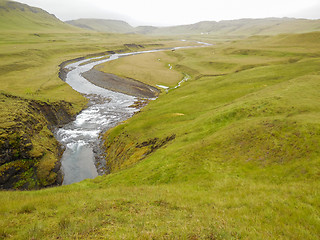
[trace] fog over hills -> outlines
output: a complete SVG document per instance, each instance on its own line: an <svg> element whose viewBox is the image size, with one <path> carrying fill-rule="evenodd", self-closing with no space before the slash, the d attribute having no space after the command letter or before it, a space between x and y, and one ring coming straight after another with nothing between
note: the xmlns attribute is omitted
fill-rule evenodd
<svg viewBox="0 0 320 240"><path fill-rule="evenodd" d="M217 21L204 21L193 24L168 27L140 26L135 28L123 21L114 20L92 19L81 19L66 22L78 27L103 32L130 33L153 35L184 35L203 34L226 35L271 35L283 33L300 33L316 31L320 31L320 20L299 19L291 18L267 18L263 19L250 19L228 20L216 22Z"/></svg>
<svg viewBox="0 0 320 240"><path fill-rule="evenodd" d="M66 21L66 23L71 24L71 25L85 29L101 32L120 33L126 33L131 32L135 29L127 23L127 22L119 20L96 19L95 19L80 19L76 20Z"/></svg>
<svg viewBox="0 0 320 240"><path fill-rule="evenodd" d="M59 3L55 0L17 0L30 5L39 7L53 13L60 19L64 21L85 18L108 19L124 20L134 27L141 26L155 26L159 27L192 24L203 21L212 21L231 20L247 18L264 18L275 17L280 18L284 17L312 19L320 19L320 4L319 0L289 1L291 0L263 0L259 1L251 0L245 0L239 1L231 0L215 1L205 0L191 1L175 0L177 1L165 0L159 2L140 0L120 0L114 1L92 0L70 0Z"/></svg>
<svg viewBox="0 0 320 240"><path fill-rule="evenodd" d="M4 0L0 0L0 29L3 31L49 31L53 32L70 31L93 31L115 33L130 33L148 35L196 35L200 34L240 36L257 35L273 35L283 33L302 33L316 31L320 31L320 20L299 19L291 18L275 18L247 19L216 21L203 21L192 24L166 27L144 26L134 27L124 21L108 19L95 19L91 18L74 20L63 22L48 12L39 8L33 7L17 2Z"/></svg>

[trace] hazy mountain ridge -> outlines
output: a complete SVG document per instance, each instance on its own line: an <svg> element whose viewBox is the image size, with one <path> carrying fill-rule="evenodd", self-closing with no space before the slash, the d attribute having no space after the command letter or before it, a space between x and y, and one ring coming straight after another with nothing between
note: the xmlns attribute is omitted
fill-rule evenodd
<svg viewBox="0 0 320 240"><path fill-rule="evenodd" d="M80 19L76 20L72 20L68 21L65 22L74 26L90 30L101 32L120 33L124 33L131 32L134 28L126 22L125 21L117 20L97 19Z"/></svg>
<svg viewBox="0 0 320 240"><path fill-rule="evenodd" d="M66 22L75 26L97 31L105 32L128 33L134 33L148 35L181 35L185 34L189 35L198 34L234 35L272 35L282 33L302 33L314 31L320 31L320 20L299 19L291 18L266 18L262 19L247 19L215 21L204 21L193 24L165 27L141 26L134 28L124 21L95 19L83 19L68 21Z"/></svg>
<svg viewBox="0 0 320 240"><path fill-rule="evenodd" d="M218 22L214 21L204 21L189 25L185 25L169 27L157 28L152 30L147 33L157 35L168 34L172 35L179 34L211 34L238 35L266 35L282 33L300 33L320 30L320 20L297 19L291 18L266 18L264 19L248 19L230 20L226 20Z"/></svg>

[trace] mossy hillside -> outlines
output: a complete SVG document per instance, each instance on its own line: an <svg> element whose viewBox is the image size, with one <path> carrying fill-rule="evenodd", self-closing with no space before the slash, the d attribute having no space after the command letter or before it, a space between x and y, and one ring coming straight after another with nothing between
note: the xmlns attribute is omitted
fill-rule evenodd
<svg viewBox="0 0 320 240"><path fill-rule="evenodd" d="M281 101L277 102L277 96L260 101L262 106L248 106L242 103L238 104L234 101L263 90L285 81L287 85L289 80L310 74L318 74L319 70L318 45L313 43L314 47L308 46L306 53L302 54L300 48L296 53L296 49L289 45L290 52L279 46L277 50L264 44L265 38L261 42L259 48L247 40L236 43L203 48L196 53L196 49L162 53L170 56L175 56L174 71L178 69L189 69L188 73L196 80L185 84L187 87L180 89L174 95L170 92L163 98L167 100L159 100L149 105L143 113L142 120L131 122L117 127L106 135L107 160L114 169L119 169L122 163L127 166L146 157L149 153L153 152L154 144L140 148L139 144L149 141L154 138L161 140L178 133L178 135L189 135L180 129L194 129L191 135L198 133L198 139L192 138L191 142L204 137L200 133L207 130L211 125L208 120L212 121L213 128L208 134L213 133L215 128L230 124L232 121L253 117L258 114L262 115L273 116L281 112L294 115L299 110L295 107L299 102L287 104ZM145 62L145 58L133 56L128 61L143 68ZM224 59L224 66L235 66L231 68L225 68L221 74L221 64L211 65L212 59ZM157 53L153 53L153 61L149 61L149 67L153 62L158 69L159 66ZM239 105L238 109L226 110L224 104L230 105L231 101L233 107ZM293 56L299 56L300 60L290 61ZM162 71L172 71L164 65ZM123 71L131 77L125 66ZM202 126L203 131L199 131L198 126ZM110 63L102 64L109 68ZM308 105L312 106L314 102L310 101ZM250 46L246 51L243 46ZM198 56L203 53L202 59ZM112 65L117 67L117 62ZM169 79L174 83L174 78ZM234 120L228 122L229 118ZM140 65L138 60L142 60ZM223 122L226 117L226 123ZM143 81L143 73L141 77Z"/></svg>
<svg viewBox="0 0 320 240"><path fill-rule="evenodd" d="M236 193L243 197L247 194L253 199L260 195L259 204L266 207L264 211L269 212L268 217L261 212L257 215L270 219L270 223L278 222L287 237L295 231L297 236L305 232L305 237L311 239L319 233L319 226L314 214L309 212L310 216L286 206L300 205L303 194L308 194L308 204L314 213L319 212L317 192L313 187L319 184L319 149L320 137L319 114L319 59L319 42L308 45L304 54L300 43L295 42L293 46L287 45L276 50L274 43L271 48L262 41L260 48L257 41L247 54L237 54L235 50L230 54L225 49L242 47L247 44L243 42L220 46L223 53L227 52L225 58L237 60L238 68L242 69L238 59L246 65L253 59L268 60L262 66L258 65L246 70L237 70L218 77L198 77L205 75L215 74L216 69L207 69L208 74L202 74L198 64L191 65L189 59L187 67L199 73L197 79L184 84L182 88L173 90L151 103L131 119L106 133L106 158L111 170L117 173L102 181L108 184L138 185L179 184L190 183L211 189L223 182L233 179L235 184L230 182L224 189L230 194ZM174 134L176 138L158 151L151 151L154 145L150 144L141 149L141 145L154 139L163 139ZM274 187L275 199L286 199L285 203L274 200L269 190L256 189L250 193L240 186L245 186L249 189L255 188L259 182ZM299 230L288 230L285 222L293 224L300 213L305 222L298 221L300 225ZM229 217L235 221L238 211L234 209ZM307 234L304 229L308 229L312 225L313 234ZM174 53L189 55L195 50ZM299 61L289 61L293 56L299 56ZM286 196L282 195L283 189L290 189ZM271 209L281 209L282 216ZM301 187L309 193L300 192ZM237 217L248 220L244 215ZM196 62L199 58L189 58ZM243 201L240 208L245 209ZM129 168L124 171L118 171L124 168ZM219 52L218 46L213 48ZM270 59L270 51L274 57ZM265 222L261 226L269 225ZM302 35L295 38L300 39ZM247 183L243 183L244 178Z"/></svg>
<svg viewBox="0 0 320 240"><path fill-rule="evenodd" d="M312 152L316 150L317 138L317 115L318 108L313 104L319 99L314 90L318 88L318 76L310 74L299 78L299 74L305 74L307 69L317 72L319 71L319 60L292 64L286 67L282 66L274 66L261 69L243 71L232 76L226 76L213 79L209 77L189 83L191 87L180 88L181 94L176 93L172 99L169 91L164 100L150 103L143 111L125 124L119 126L106 137L107 161L114 161L118 165L119 155L128 153L127 148L137 149L140 154L132 150L133 156L127 156L126 166L144 158L145 152L138 148L139 143L145 142L156 137L160 139L176 134L173 149L181 149L181 154L188 152L188 143L203 142L203 147L208 143L212 143L212 138L206 142L205 138L219 131L226 131L225 127L231 124L237 126L237 121L255 118L259 119L258 123L252 120L252 129L261 128L261 134L265 131L269 132L268 123L273 124L273 120L279 118L279 123L291 125L288 135L293 134L295 127L299 137L300 127L304 128L303 120L299 125L295 120L296 115L301 122L300 115L310 111L316 113L313 120L307 120L313 122L309 129L315 136L314 140L311 133L304 137L315 142L308 147L314 146ZM295 148L305 151L309 144L299 141L293 139L287 143L292 146L287 152L296 151ZM284 81L287 85L283 91L270 97L264 97L264 91L273 86L277 90ZM259 148L254 148L255 141L251 147L247 146L246 150L256 151L256 159L263 153L265 158L269 158L267 147L264 153L259 152ZM277 133L274 141L280 144L276 154L280 154L284 150L280 147L284 141L280 133ZM279 78L274 76L275 72L289 71L293 71L291 77L296 80L290 79L290 74ZM307 94L299 93L302 99L310 99L310 101L293 101L295 94L302 90ZM261 144L268 139L272 141L270 136L257 136L257 140L261 137ZM258 100L244 100L259 93ZM276 125L275 128L281 132L286 130ZM271 141L270 152L275 151L274 146ZM292 80L293 89L289 84L288 80ZM228 153L232 156L233 149ZM258 130L251 130L253 134ZM290 92L288 97L284 94ZM264 120L266 125L261 125ZM133 121L141 118L138 122ZM202 95L197 96L200 91ZM252 141L248 139L243 142ZM296 85L301 86L300 90ZM305 86L302 82L306 81Z"/></svg>
<svg viewBox="0 0 320 240"><path fill-rule="evenodd" d="M61 102L48 103L20 98L8 95L1 94L0 99L1 110L0 118L6 122L1 122L0 143L0 149L1 163L0 170L1 174L0 181L1 188L11 188L28 189L39 188L52 185L61 184L62 176L61 177L59 157L62 151L59 144L55 139L52 132L54 127L72 120L72 104L61 101Z"/></svg>

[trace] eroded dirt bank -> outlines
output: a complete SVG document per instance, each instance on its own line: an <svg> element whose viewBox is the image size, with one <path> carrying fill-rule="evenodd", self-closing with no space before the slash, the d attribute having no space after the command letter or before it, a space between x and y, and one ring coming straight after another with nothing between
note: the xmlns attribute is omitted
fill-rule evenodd
<svg viewBox="0 0 320 240"><path fill-rule="evenodd" d="M114 137L110 136L110 131L108 131L103 135L105 153L106 169L106 173L110 173L118 171L134 164L142 160L159 149L163 147L171 142L176 138L176 134L172 134L160 139L161 138L151 138L146 141L142 141L131 136L124 132Z"/></svg>
<svg viewBox="0 0 320 240"><path fill-rule="evenodd" d="M22 98L6 94L0 94L1 119L6 119L6 122L1 123L0 136L0 189L36 189L56 185L60 185L62 181L62 174L60 170L60 157L63 151L62 147L55 138L52 132L55 127L67 123L73 119L72 109L72 105L64 101L50 103ZM12 109L6 109L6 106L13 106Z"/></svg>

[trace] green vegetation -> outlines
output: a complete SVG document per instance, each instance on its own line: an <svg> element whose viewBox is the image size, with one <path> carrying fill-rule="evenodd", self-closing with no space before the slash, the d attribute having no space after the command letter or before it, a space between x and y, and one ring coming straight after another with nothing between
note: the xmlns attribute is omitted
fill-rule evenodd
<svg viewBox="0 0 320 240"><path fill-rule="evenodd" d="M176 71L183 70L192 76L192 80L184 84L182 88L170 91L145 107L143 111L125 123L108 132L105 136L107 153L107 161L112 171L116 173L100 182L113 185L168 185L187 190L190 195L185 198L199 198L199 204L203 204L209 196L214 196L212 200L221 199L225 218L229 226L237 226L228 232L236 232L238 237L249 238L282 238L312 239L319 235L320 230L318 197L319 173L319 147L320 139L319 112L320 48L319 33L270 37L254 37L247 40L198 49L194 49L165 53L171 57L176 56L176 62L171 62ZM158 151L156 146L174 133L176 138ZM134 56L126 60L138 63L138 57ZM207 216L216 216L220 214L211 211ZM130 71L123 70L129 78ZM156 59L153 64L158 67ZM247 227L254 226L254 230Z"/></svg>
<svg viewBox="0 0 320 240"><path fill-rule="evenodd" d="M0 102L0 187L2 188L34 189L58 184L61 180L59 157L61 153L60 145L55 139L51 131L57 126L70 121L72 117L86 106L87 100L59 78L58 74L60 69L59 65L67 60L108 51L129 52L138 49L151 49L157 47L167 47L179 45L179 41L149 38L133 35L126 35L86 32L67 25L41 9L33 8L16 2L2 1L0 3L0 29L2 33L0 37L0 71L1 75Z"/></svg>
<svg viewBox="0 0 320 240"><path fill-rule="evenodd" d="M91 33L40 33L36 35L29 33L1 34L0 41L1 60L0 58L1 74L0 111L0 151L1 160L0 173L0 186L8 188L32 189L56 184L57 179L61 179L58 172L60 164L58 160L61 153L60 146L46 126L53 130L55 126L68 122L78 112L86 106L86 99L61 80L58 76L60 64L67 60L108 51L130 52L139 49L151 49L157 47L168 47L178 45L180 41L142 38L138 36ZM35 168L32 176L27 178L22 175L31 168ZM20 164L24 160L29 160L28 164ZM22 185L20 178L25 179Z"/></svg>
<svg viewBox="0 0 320 240"><path fill-rule="evenodd" d="M319 41L313 42L313 38L320 33L312 33L303 35L305 45L309 40L310 44L304 52L298 41L294 46L280 47L294 36L265 37L258 40L254 38L230 44L223 44L211 47L165 53L171 57L175 57L176 61L173 65L173 70L184 71L193 77L194 81L187 83L182 89L174 90L167 95L150 104L139 114L125 124L119 126L106 135L107 159L113 170L121 169L142 159L153 151L158 142L173 134L177 136L172 148L176 150L181 149L185 156L191 148L193 153L197 147L201 152L208 147L215 154L214 159L226 156L231 159L258 162L266 162L261 164L290 162L299 158L306 159L317 152L318 134L317 125L318 109L314 104L319 96L314 91L317 87L319 71ZM139 59L143 59L141 68L145 65L144 58L134 56L126 59L128 65L131 61L138 65ZM117 62L104 64L103 69L113 69L118 72ZM136 75L123 67L121 70L126 77L132 77ZM301 115L314 111L314 119L310 116L303 121ZM152 63L158 68L158 61L149 61L148 67L152 69ZM153 53L153 59L160 57L159 53ZM219 139L219 144L215 147L215 137ZM141 73L139 80L143 80L144 75ZM263 44L269 39L269 45ZM171 71L164 66L164 71ZM146 81L150 84L150 80L146 77ZM299 137L305 134L304 138Z"/></svg>
<svg viewBox="0 0 320 240"><path fill-rule="evenodd" d="M298 35L256 36L240 41L216 41L208 36L204 38L217 44L209 47L170 51L133 56L98 66L98 69L146 82L152 85L160 84L174 86L187 74L192 77L180 87L162 94L132 118L104 134L107 159L112 174L70 185L34 191L1 191L0 222L0 239L317 239L320 234L319 178L320 174L320 104L320 32ZM167 47L185 43L168 39L154 39L139 36L80 32L75 27L70 34L57 22L40 11L34 18L44 15L50 19L51 27L48 31L37 24L19 27L18 21L6 29L1 22L0 51L1 90L0 95L0 180L12 188L31 189L57 184L59 176L59 146L52 133L51 128L67 121L86 105L86 100L58 78L59 64L67 60L108 51L129 51L162 47ZM16 16L24 11L15 9L10 14ZM25 8L26 16L35 13ZM8 29L17 29L9 33Z"/></svg>
<svg viewBox="0 0 320 240"><path fill-rule="evenodd" d="M1 192L1 237L11 239L46 239L59 238L96 239L255 239L317 239L320 233L319 207L320 141L319 111L320 55L320 32L300 35L282 35L274 37L254 37L244 40L218 44L208 47L139 55L121 59L117 62L103 64L98 68L107 71L113 68L116 73L153 84L166 83L172 87L181 79L184 72L193 78L181 87L162 94L131 119L111 130L105 134L107 158L112 174L72 185L38 191L22 192ZM167 82L161 82L160 78L119 66L124 62L133 65L138 69L145 70L145 66L167 76ZM167 69L169 63L173 66L172 70Z"/></svg>

